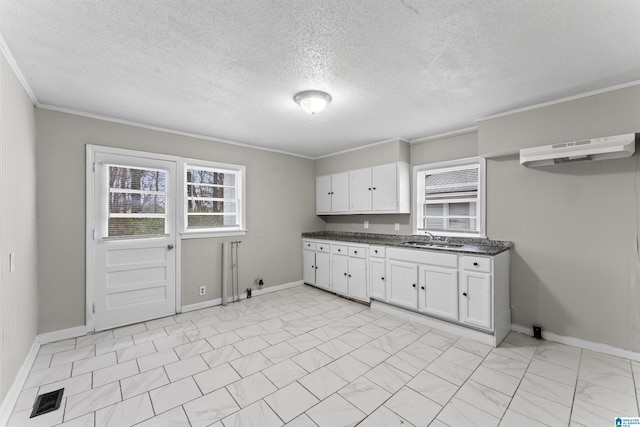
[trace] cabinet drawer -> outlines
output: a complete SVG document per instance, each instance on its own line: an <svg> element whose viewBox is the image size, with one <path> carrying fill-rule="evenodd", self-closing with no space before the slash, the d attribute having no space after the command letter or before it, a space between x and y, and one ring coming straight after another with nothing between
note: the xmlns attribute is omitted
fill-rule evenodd
<svg viewBox="0 0 640 427"><path fill-rule="evenodd" d="M332 245L332 254L348 256L348 247L345 245Z"/></svg>
<svg viewBox="0 0 640 427"><path fill-rule="evenodd" d="M385 247L383 246L370 246L370 256L373 257L377 257L384 258L385 256Z"/></svg>
<svg viewBox="0 0 640 427"><path fill-rule="evenodd" d="M366 258L366 248L358 247L349 247L348 249L348 253L350 257L361 258Z"/></svg>
<svg viewBox="0 0 640 427"><path fill-rule="evenodd" d="M303 241L303 249L310 250L315 250L316 246L315 242Z"/></svg>
<svg viewBox="0 0 640 427"><path fill-rule="evenodd" d="M325 242L317 242L316 245L316 251L328 253L330 253L330 250L331 246L329 243Z"/></svg>
<svg viewBox="0 0 640 427"><path fill-rule="evenodd" d="M476 271L480 272L491 273L491 259L485 257L463 256L462 261L463 269L469 271Z"/></svg>

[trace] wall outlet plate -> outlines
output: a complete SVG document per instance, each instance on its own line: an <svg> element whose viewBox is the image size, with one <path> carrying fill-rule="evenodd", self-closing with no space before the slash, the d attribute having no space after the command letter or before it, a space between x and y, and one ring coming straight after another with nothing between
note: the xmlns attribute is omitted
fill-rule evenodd
<svg viewBox="0 0 640 427"><path fill-rule="evenodd" d="M204 286L200 286L199 289L199 296L203 296L206 295L206 287Z"/></svg>
<svg viewBox="0 0 640 427"><path fill-rule="evenodd" d="M400 225L399 223L395 223L394 228L395 231L399 231L400 229Z"/></svg>
<svg viewBox="0 0 640 427"><path fill-rule="evenodd" d="M368 229L369 227L369 221L364 221L364 229Z"/></svg>

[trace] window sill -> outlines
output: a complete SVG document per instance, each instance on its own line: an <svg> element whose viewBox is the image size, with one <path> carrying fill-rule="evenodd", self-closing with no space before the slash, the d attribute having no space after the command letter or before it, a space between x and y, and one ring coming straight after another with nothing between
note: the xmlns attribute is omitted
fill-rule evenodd
<svg viewBox="0 0 640 427"><path fill-rule="evenodd" d="M183 240L205 238L235 237L240 236L245 236L248 231L244 229L240 230L235 228L234 230L212 231L189 231L180 233L181 239Z"/></svg>

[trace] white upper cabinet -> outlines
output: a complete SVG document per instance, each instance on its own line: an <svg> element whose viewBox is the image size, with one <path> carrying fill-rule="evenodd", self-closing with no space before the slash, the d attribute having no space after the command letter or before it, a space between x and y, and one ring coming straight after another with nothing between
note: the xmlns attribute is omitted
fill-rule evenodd
<svg viewBox="0 0 640 427"><path fill-rule="evenodd" d="M401 199L400 190L398 183L399 176L398 164L390 164L386 165L378 166L372 168L372 210L375 212L384 212L386 211L401 212L399 204ZM406 191L409 192L408 186ZM407 205L407 213L409 209Z"/></svg>
<svg viewBox="0 0 640 427"><path fill-rule="evenodd" d="M316 178L316 214L335 214L340 213L345 214L349 212L349 174L347 172L330 175L322 176Z"/></svg>
<svg viewBox="0 0 640 427"><path fill-rule="evenodd" d="M343 174L316 177L317 214L326 214L349 213L353 214L376 213L410 213L410 181L409 164L401 162L397 162L384 165L350 171ZM340 175L339 183L335 180ZM338 195L339 192L349 192L347 194L342 193ZM342 175L347 174L346 180ZM342 205L346 202L347 206Z"/></svg>
<svg viewBox="0 0 640 427"><path fill-rule="evenodd" d="M370 212L372 209L372 185L371 168L366 168L349 172L349 185L350 201L351 205L350 209L352 213Z"/></svg>

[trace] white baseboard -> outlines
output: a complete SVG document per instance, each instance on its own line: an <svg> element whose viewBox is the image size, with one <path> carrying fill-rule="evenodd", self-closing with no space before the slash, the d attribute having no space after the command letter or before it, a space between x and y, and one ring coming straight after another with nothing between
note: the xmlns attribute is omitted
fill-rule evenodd
<svg viewBox="0 0 640 427"><path fill-rule="evenodd" d="M86 326L79 326L71 328L39 334L36 339L38 340L41 345L49 343L66 339L75 338L86 335L88 332Z"/></svg>
<svg viewBox="0 0 640 427"><path fill-rule="evenodd" d="M11 386L0 405L0 426L5 426L8 422L14 407L24 386L26 380L40 348L40 343L37 337L36 337L22 365Z"/></svg>
<svg viewBox="0 0 640 427"><path fill-rule="evenodd" d="M605 344L593 342L572 337L564 336L542 330L542 338L546 340L568 345L613 356L620 357L637 361L640 361L640 353L622 349ZM527 327L515 324L512 324L512 330L526 335L533 336L532 327Z"/></svg>
<svg viewBox="0 0 640 427"><path fill-rule="evenodd" d="M292 282L268 287L261 289L256 289L252 290L252 296L257 296L295 287L300 286L304 283L301 279L300 281ZM222 297L198 303L187 305L182 307L181 312L184 313L216 306L222 304ZM247 295L246 292L240 293L240 299L246 299ZM233 301L232 297L227 297L227 301L228 303Z"/></svg>

